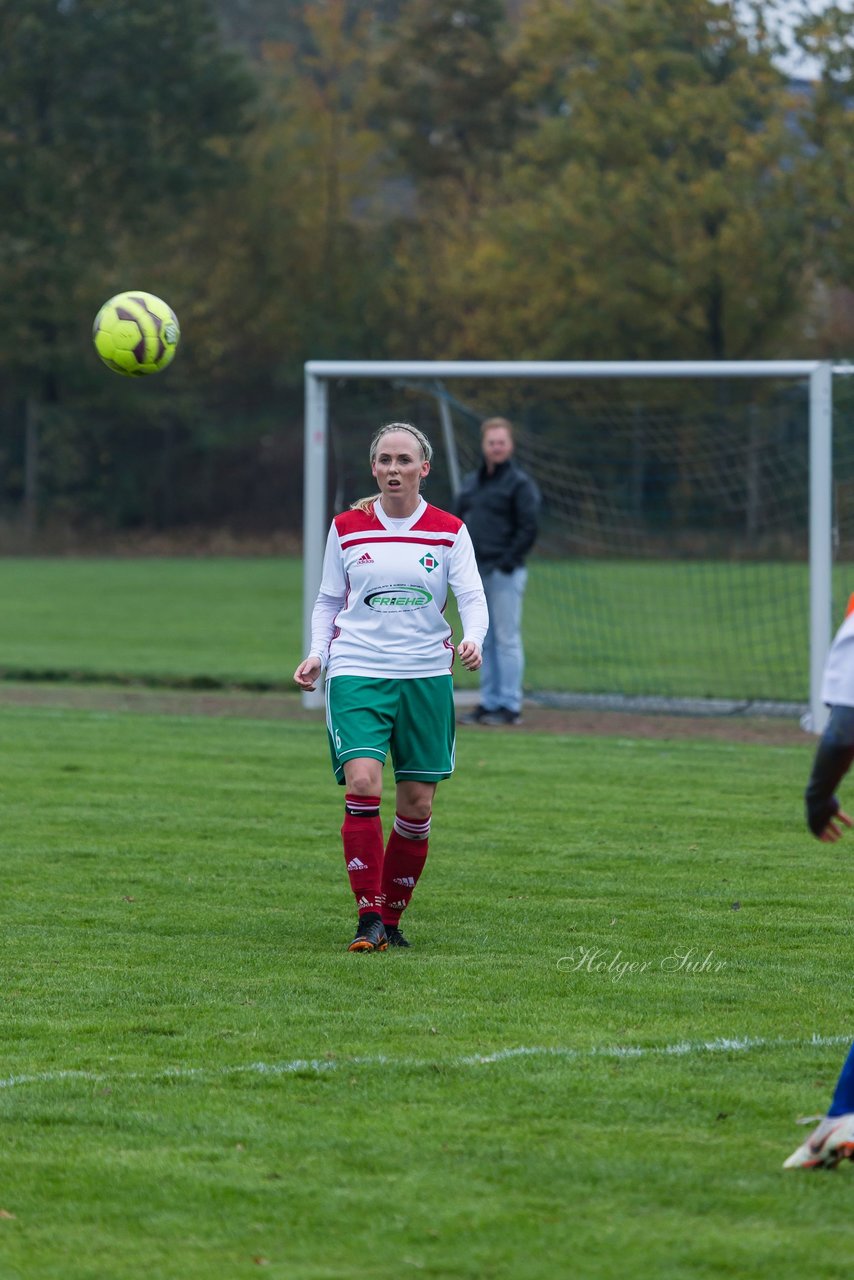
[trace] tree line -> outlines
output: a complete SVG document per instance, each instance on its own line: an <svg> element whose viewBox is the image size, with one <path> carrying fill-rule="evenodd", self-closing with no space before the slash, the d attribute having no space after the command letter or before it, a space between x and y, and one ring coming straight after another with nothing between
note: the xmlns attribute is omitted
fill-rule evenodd
<svg viewBox="0 0 854 1280"><path fill-rule="evenodd" d="M850 355L854 327L847 301L854 282L852 91L854 16L831 4L821 16L771 1L744 6L721 0L337 0L182 0L0 0L0 536L11 548L53 527L99 531L229 525L258 532L300 528L303 363L307 359L730 359ZM121 379L100 366L89 341L92 319L104 299L129 286L161 294L179 314L184 337L173 367L150 380ZM791 68L797 53L809 57L810 78L799 80ZM357 411L371 420L371 392L361 388Z"/></svg>

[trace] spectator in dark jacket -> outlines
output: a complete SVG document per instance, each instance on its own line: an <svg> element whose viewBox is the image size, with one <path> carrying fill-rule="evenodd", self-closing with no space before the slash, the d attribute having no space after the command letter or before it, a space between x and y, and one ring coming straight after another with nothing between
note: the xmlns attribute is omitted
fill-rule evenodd
<svg viewBox="0 0 854 1280"><path fill-rule="evenodd" d="M514 444L512 424L506 419L496 416L481 424L482 465L466 476L454 503L454 512L464 520L470 533L489 608L490 626L484 643L479 706L462 719L469 723L518 724L521 720L524 655L521 634L522 603L527 579L526 558L536 540L540 493L534 481L513 459Z"/></svg>

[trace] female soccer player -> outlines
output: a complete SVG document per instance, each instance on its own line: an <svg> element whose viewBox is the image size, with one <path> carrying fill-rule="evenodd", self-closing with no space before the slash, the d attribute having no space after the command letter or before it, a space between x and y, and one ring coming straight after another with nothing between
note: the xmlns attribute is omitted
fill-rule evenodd
<svg viewBox="0 0 854 1280"><path fill-rule="evenodd" d="M854 1044L852 1044L837 1082L829 1111L809 1137L784 1163L783 1168L831 1169L836 1167L843 1159L854 1159Z"/></svg>
<svg viewBox="0 0 854 1280"><path fill-rule="evenodd" d="M348 950L369 952L410 946L398 925L425 865L435 787L454 770L455 722L451 668L455 654L444 612L449 586L455 595L464 633L456 651L465 669L478 670L489 616L468 530L460 519L427 503L420 495L421 482L429 474L432 448L424 433L407 423L392 423L380 428L370 446L370 464L380 492L334 518L328 536L321 584L312 615L311 651L294 672L295 683L311 691L325 666L327 725L334 775L346 789L342 833L345 861L358 911L358 928ZM396 778L396 816L385 848L380 817L383 766L390 749Z"/></svg>
<svg viewBox="0 0 854 1280"><path fill-rule="evenodd" d="M836 633L825 664L821 701L830 707L830 715L817 747L805 795L807 823L813 834L824 843L836 842L852 824L852 817L841 808L835 792L854 760L854 599L853 595L849 602L845 621ZM829 1112L810 1136L784 1163L784 1168L834 1168L841 1160L854 1158L854 1048L852 1044L836 1085Z"/></svg>

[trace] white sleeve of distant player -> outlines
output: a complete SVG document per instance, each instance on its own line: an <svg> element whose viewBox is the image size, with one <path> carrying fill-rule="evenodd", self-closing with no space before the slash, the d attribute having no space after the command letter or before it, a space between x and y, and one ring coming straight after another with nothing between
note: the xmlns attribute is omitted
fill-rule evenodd
<svg viewBox="0 0 854 1280"><path fill-rule="evenodd" d="M337 531L333 522L328 535L324 558L321 585L312 611L311 628L311 644L308 656L319 656L323 670L327 665L329 646L335 625L335 619L346 602L347 582L342 563Z"/></svg>
<svg viewBox="0 0 854 1280"><path fill-rule="evenodd" d="M481 648L489 625L488 608L469 532L463 523L457 535L450 560L448 582L457 602L463 629L463 639L473 641Z"/></svg>

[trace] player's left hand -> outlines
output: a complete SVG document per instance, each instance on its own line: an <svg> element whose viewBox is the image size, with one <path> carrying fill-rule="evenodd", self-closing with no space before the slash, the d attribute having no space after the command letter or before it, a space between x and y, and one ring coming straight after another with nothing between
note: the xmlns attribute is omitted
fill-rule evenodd
<svg viewBox="0 0 854 1280"><path fill-rule="evenodd" d="M470 671L475 671L479 669L482 664L482 655L480 647L474 642L469 640L463 640L457 647L458 655L463 666Z"/></svg>
<svg viewBox="0 0 854 1280"><path fill-rule="evenodd" d="M842 827L851 829L854 824L854 820L844 810L839 809L833 817L829 821L819 836L820 841L825 843L836 842L842 837L843 833Z"/></svg>

